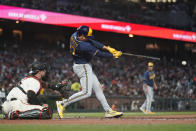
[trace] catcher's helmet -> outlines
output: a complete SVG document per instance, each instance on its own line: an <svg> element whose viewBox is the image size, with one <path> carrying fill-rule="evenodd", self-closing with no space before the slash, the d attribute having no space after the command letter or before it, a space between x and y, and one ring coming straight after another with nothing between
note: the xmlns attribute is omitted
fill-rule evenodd
<svg viewBox="0 0 196 131"><path fill-rule="evenodd" d="M40 70L41 71L46 70L46 72L48 68L46 63L35 62L31 65L31 69L29 73L33 75L37 74Z"/></svg>
<svg viewBox="0 0 196 131"><path fill-rule="evenodd" d="M90 27L83 25L78 28L77 29L78 36L83 35L90 38L93 38L93 34L92 36L93 31Z"/></svg>

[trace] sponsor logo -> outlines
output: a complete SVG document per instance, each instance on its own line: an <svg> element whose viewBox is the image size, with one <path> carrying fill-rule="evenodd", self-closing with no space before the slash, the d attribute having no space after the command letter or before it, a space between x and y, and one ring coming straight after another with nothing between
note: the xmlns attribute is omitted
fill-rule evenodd
<svg viewBox="0 0 196 131"><path fill-rule="evenodd" d="M126 25L128 26L123 26L113 25L105 24L101 24L101 28L104 29L113 30L117 31L130 32L132 28L130 27L132 26Z"/></svg>
<svg viewBox="0 0 196 131"><path fill-rule="evenodd" d="M25 19L38 20L45 21L46 18L47 20L47 16L44 14L39 15L29 14L20 13L14 12L8 12L8 16L10 17L14 17L18 19Z"/></svg>
<svg viewBox="0 0 196 131"><path fill-rule="evenodd" d="M41 14L40 17L41 21L46 21L44 20L48 17L44 14Z"/></svg>
<svg viewBox="0 0 196 131"><path fill-rule="evenodd" d="M193 35L188 35L178 34L174 33L173 36L173 38L177 39L188 40L196 40L196 35L192 34Z"/></svg>

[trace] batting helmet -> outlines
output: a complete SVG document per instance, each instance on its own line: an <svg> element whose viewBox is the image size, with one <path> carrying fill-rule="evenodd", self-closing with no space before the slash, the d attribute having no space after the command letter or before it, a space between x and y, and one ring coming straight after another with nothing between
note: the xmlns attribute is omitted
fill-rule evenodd
<svg viewBox="0 0 196 131"><path fill-rule="evenodd" d="M31 65L31 69L29 73L33 75L37 74L40 70L41 71L46 70L46 72L48 68L46 63L35 62Z"/></svg>
<svg viewBox="0 0 196 131"><path fill-rule="evenodd" d="M149 62L148 65L148 67L152 67L154 64L151 62Z"/></svg>
<svg viewBox="0 0 196 131"><path fill-rule="evenodd" d="M86 36L90 38L93 38L93 34L92 36L93 31L90 27L83 25L78 28L77 29L78 36L82 35Z"/></svg>

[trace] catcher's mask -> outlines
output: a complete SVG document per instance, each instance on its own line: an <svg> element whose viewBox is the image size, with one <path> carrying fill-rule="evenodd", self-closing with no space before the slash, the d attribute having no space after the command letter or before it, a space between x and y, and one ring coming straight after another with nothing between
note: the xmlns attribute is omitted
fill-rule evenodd
<svg viewBox="0 0 196 131"><path fill-rule="evenodd" d="M49 68L46 63L35 62L31 65L30 69L29 74L34 75L36 75L39 71L43 71L46 70L44 71L49 72Z"/></svg>

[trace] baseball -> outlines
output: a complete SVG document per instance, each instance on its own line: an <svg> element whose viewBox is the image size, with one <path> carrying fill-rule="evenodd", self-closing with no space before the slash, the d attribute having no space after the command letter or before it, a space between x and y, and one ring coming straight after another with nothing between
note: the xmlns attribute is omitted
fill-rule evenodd
<svg viewBox="0 0 196 131"><path fill-rule="evenodd" d="M186 61L182 61L182 65L186 66L185 65L188 63Z"/></svg>

